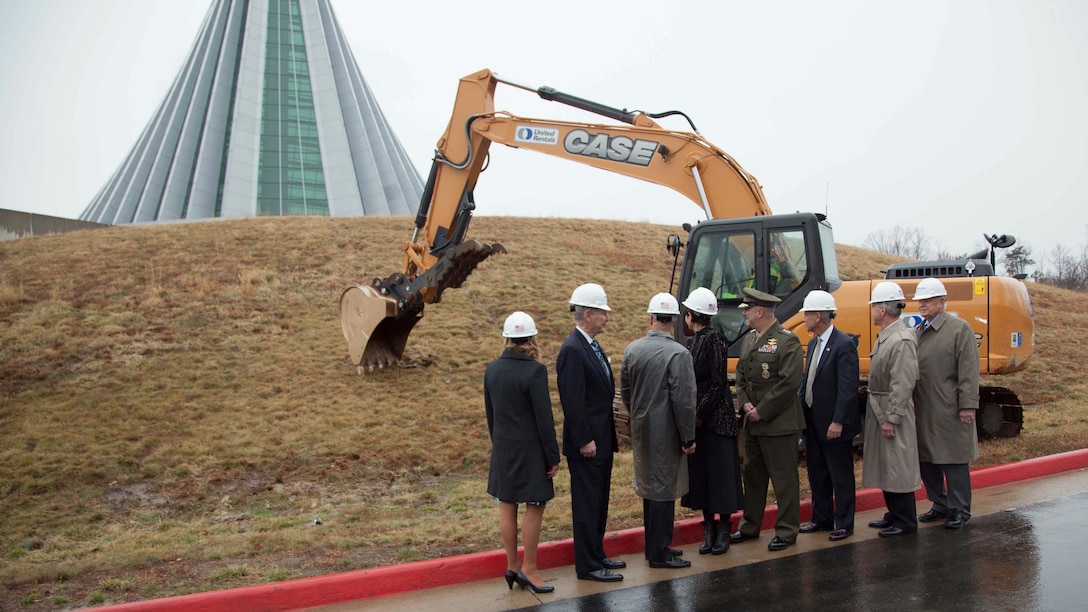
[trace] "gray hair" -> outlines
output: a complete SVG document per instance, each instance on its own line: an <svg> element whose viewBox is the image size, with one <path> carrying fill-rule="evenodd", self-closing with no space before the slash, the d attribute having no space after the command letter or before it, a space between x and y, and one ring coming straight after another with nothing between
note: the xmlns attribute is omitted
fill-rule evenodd
<svg viewBox="0 0 1088 612"><path fill-rule="evenodd" d="M888 316L897 318L901 315L902 311L905 307L905 303L897 300L885 302L877 304L884 307Z"/></svg>
<svg viewBox="0 0 1088 612"><path fill-rule="evenodd" d="M580 305L571 305L570 309L573 313L575 322L580 324L583 320L587 307Z"/></svg>

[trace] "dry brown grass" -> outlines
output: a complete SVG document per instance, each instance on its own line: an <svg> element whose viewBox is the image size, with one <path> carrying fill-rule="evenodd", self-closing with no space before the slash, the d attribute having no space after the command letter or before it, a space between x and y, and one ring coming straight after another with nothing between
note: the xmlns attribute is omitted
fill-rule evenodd
<svg viewBox="0 0 1088 612"><path fill-rule="evenodd" d="M470 234L479 241L502 241L511 253L485 262L462 289L448 291L441 304L430 307L409 341L408 358L420 365L356 376L339 329L337 303L342 289L399 269L397 247L410 233L410 218L289 218L114 228L0 243L0 574L0 608L51 609L144 599L497 548L495 505L484 493L489 450L480 397L483 367L500 352L499 329L503 316L518 308L535 316L548 365L571 328L566 303L573 286L591 280L605 284L616 314L601 341L614 356L643 332L644 300L667 287L672 265L663 243L671 228L647 224L559 219L478 218ZM1077 294L1032 284L1040 344L1030 369L1006 379L1028 404L1022 437L983 444L981 466L1080 448L1088 441L1083 335L1088 321ZM615 471L610 529L640 526L642 507L630 488L630 455L620 454ZM892 259L859 249L839 246L840 268L845 279L874 278ZM545 539L569 538L569 485L563 469L543 526Z"/></svg>

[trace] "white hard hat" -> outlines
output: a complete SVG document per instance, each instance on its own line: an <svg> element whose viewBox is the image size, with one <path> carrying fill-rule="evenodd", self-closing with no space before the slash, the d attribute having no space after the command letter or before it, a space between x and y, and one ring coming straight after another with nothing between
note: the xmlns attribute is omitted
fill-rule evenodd
<svg viewBox="0 0 1088 612"><path fill-rule="evenodd" d="M901 287L895 283L890 281L884 281L879 283L874 287L869 304L897 301L906 301Z"/></svg>
<svg viewBox="0 0 1088 612"><path fill-rule="evenodd" d="M691 292L683 304L688 309L698 313L710 316L715 316L718 312L718 308L717 299L712 291L706 288L698 287Z"/></svg>
<svg viewBox="0 0 1088 612"><path fill-rule="evenodd" d="M832 312L837 310L835 300L831 294L822 290L814 290L809 292L804 301L801 310L803 312L816 312L820 311L827 312Z"/></svg>
<svg viewBox="0 0 1088 612"><path fill-rule="evenodd" d="M507 317L504 324L502 336L505 338L522 338L534 336L538 333L535 323L531 316L524 312L520 311L516 311Z"/></svg>
<svg viewBox="0 0 1088 612"><path fill-rule="evenodd" d="M679 315L679 305L676 299L670 293L658 293L650 300L647 312L651 314L674 315Z"/></svg>
<svg viewBox="0 0 1088 612"><path fill-rule="evenodd" d="M913 300L922 300L942 296L947 296L947 292L942 282L935 278L926 278L917 285Z"/></svg>
<svg viewBox="0 0 1088 612"><path fill-rule="evenodd" d="M578 286L573 292L570 301L571 305L587 307L607 311L611 310L607 304L607 297L602 286L598 284L589 283Z"/></svg>

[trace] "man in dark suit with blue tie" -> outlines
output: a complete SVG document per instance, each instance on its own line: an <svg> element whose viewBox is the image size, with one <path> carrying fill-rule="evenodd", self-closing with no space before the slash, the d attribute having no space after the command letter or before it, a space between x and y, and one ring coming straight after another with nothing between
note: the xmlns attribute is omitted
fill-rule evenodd
<svg viewBox="0 0 1088 612"><path fill-rule="evenodd" d="M612 408L615 391L615 382L607 355L594 338L604 330L609 318L607 297L602 287L596 284L584 284L575 289L570 300L570 308L576 323L576 328L562 345L557 358L557 384L564 415L563 434L563 453L567 458L571 484L572 514L576 572L579 579L612 582L622 580L623 575L610 571L626 567L625 562L606 558L603 543L607 520L613 459L617 444Z"/></svg>
<svg viewBox="0 0 1088 612"><path fill-rule="evenodd" d="M830 529L829 540L834 541L845 539L853 533L855 506L855 482L852 449L852 441L860 430L860 418L857 398L859 374L858 347L851 337L833 326L836 304L829 292L817 290L808 293L802 307L806 329L814 336L809 344L804 375L800 396L805 419L806 464L812 497L812 520L800 528L801 534Z"/></svg>

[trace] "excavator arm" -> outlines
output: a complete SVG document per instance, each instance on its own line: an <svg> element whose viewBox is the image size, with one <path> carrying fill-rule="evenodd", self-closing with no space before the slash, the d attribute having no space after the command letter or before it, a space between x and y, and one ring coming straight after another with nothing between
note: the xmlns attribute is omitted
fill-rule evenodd
<svg viewBox="0 0 1088 612"><path fill-rule="evenodd" d="M507 252L501 244L485 244L465 239L475 206L473 192L492 143L531 150L585 164L671 188L701 207L708 218L748 217L772 214L759 183L726 153L700 136L692 124L692 132L665 129L653 120L668 115L684 115L675 111L654 115L610 107L544 87L530 88L484 70L461 78L451 119L437 146L411 238L403 244L404 262L402 271L385 278L374 278L370 285L349 288L341 296L341 323L353 364L371 369L396 363L402 357L408 336L427 304L439 302L444 289L460 287L478 264L492 254ZM540 97L613 119L626 125L584 123L527 118L494 109L494 93L499 83L538 93Z"/></svg>

